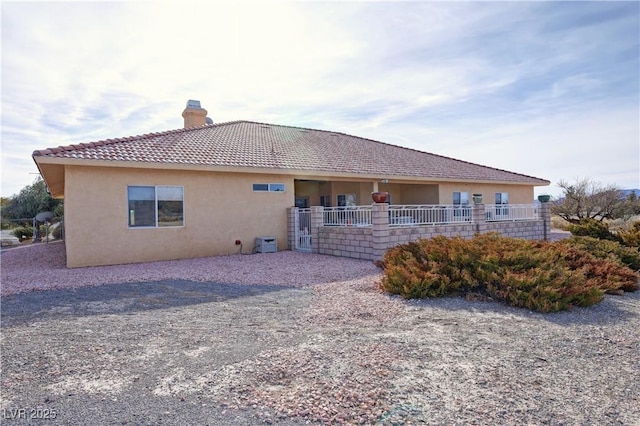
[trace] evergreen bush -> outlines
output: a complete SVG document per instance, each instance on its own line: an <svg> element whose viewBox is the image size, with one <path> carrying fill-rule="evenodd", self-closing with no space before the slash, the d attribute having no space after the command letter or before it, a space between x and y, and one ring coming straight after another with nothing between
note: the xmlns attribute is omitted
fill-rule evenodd
<svg viewBox="0 0 640 426"><path fill-rule="evenodd" d="M33 237L33 228L31 227L21 226L16 228L12 231L14 236L15 236L21 241L25 239L29 239Z"/></svg>
<svg viewBox="0 0 640 426"><path fill-rule="evenodd" d="M578 224L571 224L566 228L575 236L583 236L595 238L603 240L621 241L620 237L610 231L608 226L606 223L590 218L582 218Z"/></svg>
<svg viewBox="0 0 640 426"><path fill-rule="evenodd" d="M554 243L502 237L498 234L492 233L477 236L471 239L437 237L404 244L390 249L379 264L385 272L379 286L385 291L408 298L425 298L452 295L480 294L516 306L542 312L550 312L570 309L574 306L590 306L600 301L606 292L634 291L638 290L638 275L626 265L640 264L640 256L617 243L590 238L584 243L580 243L578 237L573 237L571 242L558 242ZM592 248L596 253L589 253Z"/></svg>

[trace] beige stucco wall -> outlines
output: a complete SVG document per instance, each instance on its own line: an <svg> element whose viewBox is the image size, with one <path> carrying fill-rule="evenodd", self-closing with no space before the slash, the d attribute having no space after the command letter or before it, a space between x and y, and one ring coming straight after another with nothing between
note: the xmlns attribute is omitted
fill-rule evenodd
<svg viewBox="0 0 640 426"><path fill-rule="evenodd" d="M65 210L67 267L129 263L231 254L239 252L234 240L242 240L244 253L253 250L256 236L275 236L278 240L278 250L287 248L286 209L294 203L293 178L285 176L144 169L133 169L75 166L65 166ZM161 228L128 228L127 185L168 185L184 187L184 226ZM285 183L286 192L253 192L252 183Z"/></svg>
<svg viewBox="0 0 640 426"><path fill-rule="evenodd" d="M451 204L453 200L453 192L468 192L470 197L475 193L480 193L484 195L483 203L492 204L495 200L495 192L508 192L510 204L531 204L534 200L534 187L525 185L456 183L433 183L429 184L393 183L378 183L378 190L391 193L391 204ZM366 205L372 202L370 194L373 190L374 182L346 182L336 181L332 182L296 181L295 186L296 196L309 198L309 206L320 205L320 195L331 195L331 206L337 206L337 194L356 194L356 205Z"/></svg>
<svg viewBox="0 0 640 426"><path fill-rule="evenodd" d="M391 204L439 204L438 195L438 184L379 184L379 191L388 191L391 195Z"/></svg>
<svg viewBox="0 0 640 426"><path fill-rule="evenodd" d="M474 203L471 198L474 193L478 193L483 194L483 203L492 205L495 201L495 193L500 192L505 192L509 194L509 204L532 204L534 201L534 187L526 185L492 184L451 183L440 183L439 189L440 204L453 204L453 192L469 192L470 203Z"/></svg>

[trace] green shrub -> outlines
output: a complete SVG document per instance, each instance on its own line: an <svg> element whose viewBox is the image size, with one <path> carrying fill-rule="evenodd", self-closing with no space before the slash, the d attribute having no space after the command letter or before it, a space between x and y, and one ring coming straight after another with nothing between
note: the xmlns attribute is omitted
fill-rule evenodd
<svg viewBox="0 0 640 426"><path fill-rule="evenodd" d="M630 247L640 248L640 221L634 223L630 228L625 230L620 230L617 235L621 238L624 245Z"/></svg>
<svg viewBox="0 0 640 426"><path fill-rule="evenodd" d="M379 264L385 272L379 286L385 291L408 298L420 298L437 297L454 294L482 294L515 306L542 312L549 312L569 309L574 306L589 306L602 300L605 292L620 291L636 291L638 287L638 275L627 267L620 254L626 259L640 262L639 258L616 242L585 238L588 244L580 243L581 238L572 237L571 242L544 242L502 237L497 234L483 234L470 239L438 237L404 244L390 249ZM587 250L593 247L598 253L593 255Z"/></svg>
<svg viewBox="0 0 640 426"><path fill-rule="evenodd" d="M571 224L566 228L575 236L583 236L595 238L603 240L621 241L620 237L610 231L608 226L606 223L590 218L582 218L578 224Z"/></svg>
<svg viewBox="0 0 640 426"><path fill-rule="evenodd" d="M632 247L626 247L618 242L606 240L602 240L590 237L577 237L573 236L558 243L578 248L583 250L598 258L612 261L636 271L640 270L640 252L638 248Z"/></svg>
<svg viewBox="0 0 640 426"><path fill-rule="evenodd" d="M23 226L15 228L12 232L13 232L14 237L15 236L20 240L22 241L24 239L29 239L33 237L33 228L31 227L21 227Z"/></svg>

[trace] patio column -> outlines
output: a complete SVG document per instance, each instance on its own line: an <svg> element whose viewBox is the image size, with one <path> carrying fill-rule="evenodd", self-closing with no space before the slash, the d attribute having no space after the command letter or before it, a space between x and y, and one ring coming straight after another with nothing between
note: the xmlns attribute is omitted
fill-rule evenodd
<svg viewBox="0 0 640 426"><path fill-rule="evenodd" d="M372 244L374 261L382 260L384 254L388 248L390 235L389 228L389 205L386 203L374 203L372 206Z"/></svg>
<svg viewBox="0 0 640 426"><path fill-rule="evenodd" d="M474 204L472 212L472 220L475 225L475 234L481 234L485 233L487 228L486 225L486 220L485 205L481 203L479 204Z"/></svg>
<svg viewBox="0 0 640 426"><path fill-rule="evenodd" d="M295 241L295 218L298 212L298 207L288 207L287 210L287 246L288 250L293 250L296 248Z"/></svg>
<svg viewBox="0 0 640 426"><path fill-rule="evenodd" d="M543 222L543 238L546 242L550 239L551 227L551 221L550 202L542 202L540 208L540 215Z"/></svg>
<svg viewBox="0 0 640 426"><path fill-rule="evenodd" d="M310 209L310 225L311 243L312 253L319 253L319 230L323 225L324 219L323 221L324 207L322 206L312 206Z"/></svg>

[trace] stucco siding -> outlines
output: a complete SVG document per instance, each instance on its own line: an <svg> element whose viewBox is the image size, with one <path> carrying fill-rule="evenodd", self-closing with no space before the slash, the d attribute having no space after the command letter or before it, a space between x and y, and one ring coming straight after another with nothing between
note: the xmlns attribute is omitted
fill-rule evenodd
<svg viewBox="0 0 640 426"><path fill-rule="evenodd" d="M486 204L493 204L495 201L495 194L498 192L505 192L509 194L509 204L531 204L534 200L534 187L527 185L499 184L484 184L462 183L447 183L439 183L440 201L441 204L453 204L453 192L468 192L470 197L475 193L483 194L483 202Z"/></svg>
<svg viewBox="0 0 640 426"><path fill-rule="evenodd" d="M143 262L230 254L238 252L239 246L235 245L235 240L242 240L244 253L252 250L257 236L273 236L277 238L279 251L287 248L287 227L285 209L294 203L293 178L285 176L146 169L130 169L98 167L65 166L65 212L67 260L67 267ZM157 228L129 228L128 223L127 185L161 185L182 186L184 190L184 226ZM253 192L252 183L285 183L286 192Z"/></svg>

